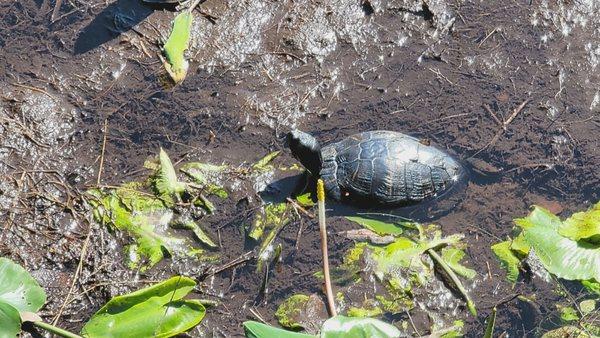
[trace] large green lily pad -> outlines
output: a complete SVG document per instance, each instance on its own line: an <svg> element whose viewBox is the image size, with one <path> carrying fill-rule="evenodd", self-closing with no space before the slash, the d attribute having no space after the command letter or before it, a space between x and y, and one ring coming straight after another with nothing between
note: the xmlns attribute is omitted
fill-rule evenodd
<svg viewBox="0 0 600 338"><path fill-rule="evenodd" d="M181 276L176 276L160 283L125 295L114 297L95 314L91 318L82 329L83 337L104 338L131 337L171 337L187 331L200 323L205 314L205 307L197 300L187 300L183 299L197 284L190 278Z"/></svg>

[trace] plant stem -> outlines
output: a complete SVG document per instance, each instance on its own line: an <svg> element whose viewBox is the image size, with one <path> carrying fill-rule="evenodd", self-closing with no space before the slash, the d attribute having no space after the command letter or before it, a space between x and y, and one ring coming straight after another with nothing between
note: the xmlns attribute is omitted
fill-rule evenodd
<svg viewBox="0 0 600 338"><path fill-rule="evenodd" d="M495 325L497 310L495 306L492 310L492 312L488 318L486 329L484 336L484 338L493 338L493 334L495 326Z"/></svg>
<svg viewBox="0 0 600 338"><path fill-rule="evenodd" d="M430 256L436 261L448 275L454 283L459 291L465 299L467 307L473 316L477 316L477 312L474 303L470 298L467 292L461 282L457 276L454 272L433 249L428 249L427 251Z"/></svg>
<svg viewBox="0 0 600 338"><path fill-rule="evenodd" d="M37 321L32 323L34 324L34 325L45 330L62 337L71 338L82 338L82 337L78 335L63 329L57 327L47 323L41 321Z"/></svg>
<svg viewBox="0 0 600 338"><path fill-rule="evenodd" d="M328 306L329 312L331 316L337 316L331 283L328 258L327 237L325 213L325 200L324 183L320 178L317 183L318 214L319 225L321 237L321 245L323 265L323 269Z"/></svg>

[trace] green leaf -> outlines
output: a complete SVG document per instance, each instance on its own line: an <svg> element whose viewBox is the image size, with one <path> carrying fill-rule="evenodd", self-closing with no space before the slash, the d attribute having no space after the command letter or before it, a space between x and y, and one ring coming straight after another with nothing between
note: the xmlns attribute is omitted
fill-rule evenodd
<svg viewBox="0 0 600 338"><path fill-rule="evenodd" d="M384 235L388 234L393 235L399 235L403 233L403 227L395 223L390 223L375 219L358 216L347 216L346 219L356 223L380 235Z"/></svg>
<svg viewBox="0 0 600 338"><path fill-rule="evenodd" d="M95 314L82 329L82 336L91 338L142 337L171 337L187 331L200 323L205 314L205 307L197 300L187 300L181 299L192 291L196 284L193 280L187 277L176 276L160 283L125 295L114 297Z"/></svg>
<svg viewBox="0 0 600 338"><path fill-rule="evenodd" d="M563 236L571 239L575 241L586 239L595 243L600 244L600 202L598 202L590 209L588 211L575 213L571 217L567 219L559 226L558 233Z"/></svg>
<svg viewBox="0 0 600 338"><path fill-rule="evenodd" d="M185 50L189 48L190 33L193 20L193 16L190 12L186 11L177 15L173 22L171 33L164 46L163 49L165 55L168 63L165 63L165 68L176 84L179 83L185 79L189 65L184 55Z"/></svg>
<svg viewBox="0 0 600 338"><path fill-rule="evenodd" d="M265 207L263 216L258 216L254 223L255 226L253 231L251 231L249 236L252 238L259 239L260 237L256 238L253 236L262 236L262 232L266 229L270 229L269 233L263 240L259 249L258 256L257 271L261 271L265 263L271 260L275 253L273 246L274 240L281 229L290 222L290 218L288 216L288 203L278 203L276 204L270 204Z"/></svg>
<svg viewBox="0 0 600 338"><path fill-rule="evenodd" d="M176 222L172 225L172 227L191 230L200 241L206 245L212 248L219 247L206 233L198 224L191 219L184 219L184 220Z"/></svg>
<svg viewBox="0 0 600 338"><path fill-rule="evenodd" d="M317 336L300 333L293 332L274 327L261 323L253 321L247 321L243 323L246 338L315 338Z"/></svg>
<svg viewBox="0 0 600 338"><path fill-rule="evenodd" d="M395 326L373 318L356 318L341 316L336 316L329 319L323 324L320 337L323 338L352 338L357 337L382 338L399 337L401 333Z"/></svg>
<svg viewBox="0 0 600 338"><path fill-rule="evenodd" d="M18 310L9 304L0 301L0 338L12 338L16 337L21 330L21 322L19 312Z"/></svg>
<svg viewBox="0 0 600 338"><path fill-rule="evenodd" d="M521 263L520 259L517 257L511 249L511 241L505 241L496 244L491 247L493 252L500 262L501 266L506 270L507 274L507 279L514 284L517 280L519 275L519 267Z"/></svg>
<svg viewBox="0 0 600 338"><path fill-rule="evenodd" d="M303 194L302 195L296 196L296 200L300 206L305 207L311 207L315 205L315 203L313 200L312 194L309 192Z"/></svg>
<svg viewBox="0 0 600 338"><path fill-rule="evenodd" d="M301 320L297 317L301 314L303 308L309 300L309 296L302 294L297 294L288 298L281 303L275 313L275 317L277 318L280 325L286 328L297 330L302 329L302 325L298 322Z"/></svg>
<svg viewBox="0 0 600 338"><path fill-rule="evenodd" d="M195 181L198 184L206 188L208 193L217 195L222 198L227 198L228 194L226 190L218 184L220 179L220 175L228 168L226 165L216 165L198 162L190 162L182 166L180 170Z"/></svg>
<svg viewBox="0 0 600 338"><path fill-rule="evenodd" d="M564 306L558 305L558 307L560 311L560 318L563 323L567 323L571 322L578 321L580 318L577 311L572 307L568 306Z"/></svg>
<svg viewBox="0 0 600 338"><path fill-rule="evenodd" d="M589 292L594 293L598 295L600 295L600 283L599 283L594 280L583 280L585 281L581 281L581 283Z"/></svg>
<svg viewBox="0 0 600 338"><path fill-rule="evenodd" d="M441 252L441 257L452 270L456 273L466 278L471 279L475 277L477 272L460 264L460 262L465 255L464 251L456 248L448 247L444 247Z"/></svg>
<svg viewBox="0 0 600 338"><path fill-rule="evenodd" d="M496 307L494 307L491 314L490 315L487 320L486 330L484 334L483 338L493 338L493 331L494 333L496 319L497 311Z"/></svg>
<svg viewBox="0 0 600 338"><path fill-rule="evenodd" d="M272 170L272 166L270 164L280 153L280 151L275 151L270 153L264 157L254 164L252 166L253 169L257 171L268 171Z"/></svg>
<svg viewBox="0 0 600 338"><path fill-rule="evenodd" d="M112 226L116 229L127 233L135 241L126 248L129 268L145 271L164 259L165 251L174 256L196 257L199 252L193 248L189 240L185 238L175 237L168 232L168 225L172 218L173 212L165 206L161 200L142 192L121 187L123 188L113 189L105 193L97 191L93 192L98 199L94 203L94 214L98 221Z"/></svg>
<svg viewBox="0 0 600 338"><path fill-rule="evenodd" d="M186 187L184 183L178 181L176 173L171 161L169 157L165 151L161 147L160 150L159 157L160 165L159 170L156 172L156 176L154 180L155 187L160 196L164 198L169 201L172 196L184 192Z"/></svg>
<svg viewBox="0 0 600 338"><path fill-rule="evenodd" d="M45 292L39 285L35 279L21 266L6 258L0 258L0 303L8 304L14 308L19 312L36 312L42 307L46 300L46 296ZM5 306L4 311L8 311Z"/></svg>
<svg viewBox="0 0 600 338"><path fill-rule="evenodd" d="M561 236L558 232L561 222L559 218L543 208L535 206L533 211L525 218L515 220L515 223L523 229L524 237L531 246L548 272L552 273L558 277L570 280L587 280L592 279L600 280L600 246L596 246L583 241L578 242L568 238Z"/></svg>

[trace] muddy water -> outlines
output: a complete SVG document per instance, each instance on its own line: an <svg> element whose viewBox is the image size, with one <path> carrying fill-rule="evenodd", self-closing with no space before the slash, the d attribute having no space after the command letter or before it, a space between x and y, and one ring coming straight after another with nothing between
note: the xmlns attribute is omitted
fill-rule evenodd
<svg viewBox="0 0 600 338"><path fill-rule="evenodd" d="M461 232L468 237L468 262L480 275L470 289L480 313L478 318L469 317L463 309L455 313L466 320L466 335L478 337L492 307L500 303L497 327L513 336L535 336L539 326L547 325L559 298L551 286L535 277L518 282L512 289L488 247L511 233L512 219L526 214L531 204L541 204L567 215L599 200L599 112L600 6L594 1L515 1L504 3L433 0L220 1L206 0L194 25L188 78L177 88L166 85L155 42L166 37L173 11L132 1L72 1L55 9L53 1L0 2L0 209L1 229L0 252L26 266L49 292L49 301L42 313L49 321L60 312L59 325L75 330L110 297L175 273L200 274L205 267L192 262L169 261L143 275L129 270L122 265L122 244L127 241L86 220L87 212L76 195L97 182L104 135L106 139L101 184L115 184L145 176L142 163L162 145L174 160L191 160L238 165L255 161L270 151L283 149L283 135L293 126L310 132L326 144L362 130L390 129L420 137L453 154L470 170L469 181L444 204L396 211L440 224L446 234ZM256 313L274 324L273 313L281 299L295 293L320 292L319 283L311 274L319 269L318 233L312 221L305 219L290 224L280 235L284 248L284 262L271 278L267 299L257 296L261 282L253 262L202 282L203 297L221 301L192 336L234 336L242 334L240 323ZM219 211L204 226L221 236L223 263L247 251L239 228L250 220L259 200L250 183L217 206ZM337 264L351 243L340 236L331 235L331 264ZM330 222L333 235L352 226L340 216L344 208L332 204ZM69 293L88 233L89 252ZM535 307L511 298L515 294L537 295ZM419 333L426 332L431 322L426 316L415 318ZM288 165L295 162L286 150L278 163ZM297 229L301 224L305 228L296 251ZM66 297L75 299L59 311Z"/></svg>

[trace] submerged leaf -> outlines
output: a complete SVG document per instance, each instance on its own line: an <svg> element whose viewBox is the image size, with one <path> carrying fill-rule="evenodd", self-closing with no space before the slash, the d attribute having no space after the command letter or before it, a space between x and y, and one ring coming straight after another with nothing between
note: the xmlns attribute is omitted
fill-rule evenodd
<svg viewBox="0 0 600 338"><path fill-rule="evenodd" d="M278 328L265 324L253 321L247 321L243 323L246 338L307 338L317 338L317 336L289 331Z"/></svg>
<svg viewBox="0 0 600 338"><path fill-rule="evenodd" d="M299 322L299 316L303 308L309 300L309 296L301 294L297 294L288 298L283 302L279 306L276 312L275 311L275 316L278 320L281 326L291 329L296 330L302 329L302 326Z"/></svg>
<svg viewBox="0 0 600 338"><path fill-rule="evenodd" d="M543 208L536 206L532 212L525 218L515 220L515 223L523 229L523 233L525 238L535 251L540 260L548 272L552 273L558 277L570 280L586 280L593 279L600 280L600 247L583 241L577 241L561 236L558 232L561 222L559 218Z"/></svg>
<svg viewBox="0 0 600 338"><path fill-rule="evenodd" d="M560 328L552 330L543 334L541 338L563 338L567 337L580 338L592 338L591 336L575 326L565 326Z"/></svg>
<svg viewBox="0 0 600 338"><path fill-rule="evenodd" d="M380 235L399 235L403 233L403 227L396 223L392 223L386 222L372 218L368 218L359 216L347 216L346 219L355 222L364 227Z"/></svg>
<svg viewBox="0 0 600 338"><path fill-rule="evenodd" d="M248 233L248 237L258 241L262 236L265 230L271 228L275 228L282 225L287 223L289 220L286 215L287 207L287 203L275 203L266 205L256 216Z"/></svg>
<svg viewBox="0 0 600 338"><path fill-rule="evenodd" d="M187 277L175 276L161 283L125 295L114 297L95 314L82 329L82 336L95 338L102 337L171 337L187 331L200 323L205 314L205 307L197 300L187 300L181 299L192 291L196 284L193 280Z"/></svg>
<svg viewBox="0 0 600 338"><path fill-rule="evenodd" d="M290 222L290 218L288 216L288 203L279 203L277 204L273 204L267 205L264 209L264 218L257 217L254 224L257 225L250 234L250 238L259 234L262 236L262 231L266 229L270 229L269 233L263 240L259 248L258 257L257 271L262 271L263 265L274 257L275 251L273 247L273 243L277 235L282 228ZM260 222L256 222L261 218Z"/></svg>
<svg viewBox="0 0 600 338"><path fill-rule="evenodd" d="M475 277L477 272L460 264L460 260L461 261L465 255L465 251L455 248L447 247L442 249L441 253L441 257L450 268L456 273L466 278L471 279Z"/></svg>
<svg viewBox="0 0 600 338"><path fill-rule="evenodd" d="M165 151L161 147L159 157L160 165L154 180L155 187L160 196L170 202L172 195L177 195L185 191L186 186L183 182L179 182L175 170L169 157Z"/></svg>
<svg viewBox="0 0 600 338"><path fill-rule="evenodd" d="M139 268L144 271L153 266L163 259L165 251L177 256L195 256L198 252L194 250L185 238L174 237L168 233L168 225L173 216L173 212L165 206L162 200L139 191L125 188L117 188L104 193L98 191L92 192L99 199L93 202L96 220L105 224L109 224L117 230L126 232L135 242L126 247L129 267L133 269Z"/></svg>
<svg viewBox="0 0 600 338"><path fill-rule="evenodd" d="M276 317L281 326L289 329L296 330L304 329L309 333L314 333L318 332L321 324L324 320L328 318L324 302L322 301L320 296L313 294L309 296L302 294L296 294L283 301L279 306L275 314Z"/></svg>
<svg viewBox="0 0 600 338"><path fill-rule="evenodd" d="M579 212L574 214L563 222L559 227L558 231L560 235L571 239L577 241L584 239L594 243L600 244L600 202L598 202L590 209L584 212Z"/></svg>
<svg viewBox="0 0 600 338"><path fill-rule="evenodd" d="M191 219L185 219L181 221L174 222L173 227L178 228L191 230L195 234L196 238L206 245L212 248L219 247L206 233L196 222Z"/></svg>
<svg viewBox="0 0 600 338"><path fill-rule="evenodd" d="M521 263L520 259L515 255L511 249L511 241L505 241L496 244L491 247L493 252L500 262L502 267L506 270L507 274L507 279L514 284L517 280L519 275L519 267Z"/></svg>
<svg viewBox="0 0 600 338"><path fill-rule="evenodd" d="M280 151L275 151L268 154L264 157L254 164L252 166L253 169L257 171L268 171L272 170L272 166L270 164L280 153Z"/></svg>
<svg viewBox="0 0 600 338"><path fill-rule="evenodd" d="M175 83L180 83L185 79L189 65L184 55L185 50L187 50L189 46L190 34L193 18L192 13L185 11L177 15L173 22L172 30L163 48L164 53L168 63L165 63L165 68Z"/></svg>
<svg viewBox="0 0 600 338"><path fill-rule="evenodd" d="M219 184L220 176L228 167L225 165L216 165L198 162L190 162L182 166L180 170L194 180L196 184L199 184L207 194L212 194L224 199L228 197L228 192Z"/></svg>
<svg viewBox="0 0 600 338"><path fill-rule="evenodd" d="M323 338L337 338L358 337L383 338L400 337L401 333L395 326L373 318L356 318L341 316L336 316L329 319L323 324L320 337Z"/></svg>
<svg viewBox="0 0 600 338"><path fill-rule="evenodd" d="M311 207L315 205L315 201L314 203L312 193L308 192L303 194L302 195L296 196L296 200L300 206L305 207Z"/></svg>

